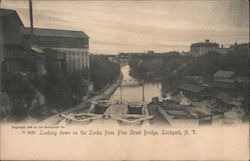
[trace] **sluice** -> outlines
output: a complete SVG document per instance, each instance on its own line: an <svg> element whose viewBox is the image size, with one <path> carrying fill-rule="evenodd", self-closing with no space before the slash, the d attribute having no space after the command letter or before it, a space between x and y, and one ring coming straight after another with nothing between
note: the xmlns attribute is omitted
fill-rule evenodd
<svg viewBox="0 0 250 161"><path fill-rule="evenodd" d="M92 104L89 109L87 113L83 113L61 114L59 115L65 119L61 122L72 123L89 123L93 121L98 119L111 120L118 121L118 123L125 124L141 124L145 121L153 118L153 116L149 116L148 110L146 104L138 103L139 102L133 103L135 102L128 103L124 103L118 102L112 103L104 100L96 102L92 102Z"/></svg>

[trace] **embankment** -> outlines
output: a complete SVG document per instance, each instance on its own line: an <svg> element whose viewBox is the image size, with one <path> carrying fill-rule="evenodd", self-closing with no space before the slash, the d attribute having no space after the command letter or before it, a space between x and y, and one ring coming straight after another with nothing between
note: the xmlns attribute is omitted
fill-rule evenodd
<svg viewBox="0 0 250 161"><path fill-rule="evenodd" d="M109 99L111 96L116 90L120 85L122 83L123 77L122 73L121 72L117 80L109 86L103 91L101 93L86 100L85 100L79 104L65 111L61 112L63 114L69 114L83 109L87 109L89 106L88 102L95 101L102 99ZM62 117L59 116L59 114L54 114L56 115L51 116L48 118L38 123L47 124L56 124L62 120Z"/></svg>

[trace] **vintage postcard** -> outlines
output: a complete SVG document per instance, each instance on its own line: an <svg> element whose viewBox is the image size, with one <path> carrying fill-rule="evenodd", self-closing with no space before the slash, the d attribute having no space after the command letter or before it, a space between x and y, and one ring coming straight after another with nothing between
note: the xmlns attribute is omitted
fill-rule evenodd
<svg viewBox="0 0 250 161"><path fill-rule="evenodd" d="M249 160L249 1L245 0L85 0L0 0L0 110L1 114L0 135L0 160L6 160Z"/></svg>

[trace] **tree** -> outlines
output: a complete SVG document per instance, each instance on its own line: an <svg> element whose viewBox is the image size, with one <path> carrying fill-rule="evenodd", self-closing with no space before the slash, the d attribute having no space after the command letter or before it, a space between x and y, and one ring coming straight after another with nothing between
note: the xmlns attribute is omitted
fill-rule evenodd
<svg viewBox="0 0 250 161"><path fill-rule="evenodd" d="M80 72L72 73L65 73L65 75L67 82L68 82L72 92L73 102L77 103L77 102L81 101L82 97L86 95L88 91L88 80L86 80L86 72L84 71Z"/></svg>
<svg viewBox="0 0 250 161"><path fill-rule="evenodd" d="M109 61L107 58L108 57L97 55L92 55L90 58L90 75L91 81L93 81L95 90L98 91L105 87L108 83L110 83L116 79L119 76L120 72L120 68L119 64L114 63Z"/></svg>
<svg viewBox="0 0 250 161"><path fill-rule="evenodd" d="M19 120L20 120L27 116L27 112L31 106L31 103L33 99L35 96L35 91L36 91L30 80L28 75L16 74L11 74L9 73L6 78L7 81L6 86L5 88L6 92L10 98L13 107L11 111L11 117L16 119Z"/></svg>

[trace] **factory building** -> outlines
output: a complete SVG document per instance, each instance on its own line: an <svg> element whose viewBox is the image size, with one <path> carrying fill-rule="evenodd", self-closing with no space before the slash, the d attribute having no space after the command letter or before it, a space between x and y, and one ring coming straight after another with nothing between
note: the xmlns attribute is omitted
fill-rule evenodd
<svg viewBox="0 0 250 161"><path fill-rule="evenodd" d="M61 30L49 29L34 28L33 31L33 35L31 40L31 29L27 27L21 27L20 30L22 37L22 41L24 46L26 46L32 44L33 47L44 48L50 48L61 53L65 53L66 67L67 71L72 72L77 72L82 70L85 68L89 68L89 38L84 32L80 31Z"/></svg>
<svg viewBox="0 0 250 161"><path fill-rule="evenodd" d="M24 54L23 55L24 48L21 44L21 42L20 27L24 25L23 24L20 18L16 12L17 11L5 9L0 9L0 68L2 73L2 67L9 72L16 72L22 70L23 66Z"/></svg>
<svg viewBox="0 0 250 161"><path fill-rule="evenodd" d="M208 39L206 40L204 41L206 42L203 42L191 44L190 51L190 55L193 57L199 57L204 55L208 53L209 52L214 51L218 52L219 50L220 49L218 44L216 43L211 43Z"/></svg>

